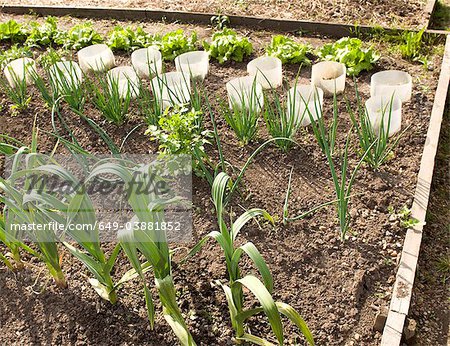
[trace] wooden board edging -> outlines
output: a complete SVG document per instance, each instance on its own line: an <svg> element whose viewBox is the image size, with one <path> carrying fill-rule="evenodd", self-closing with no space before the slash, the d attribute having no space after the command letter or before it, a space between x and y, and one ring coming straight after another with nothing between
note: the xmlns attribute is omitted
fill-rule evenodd
<svg viewBox="0 0 450 346"><path fill-rule="evenodd" d="M424 12L427 18L426 18L427 20L426 29L429 29L432 23L432 15L436 6L437 0L428 0L428 1L424 9Z"/></svg>
<svg viewBox="0 0 450 346"><path fill-rule="evenodd" d="M140 21L146 20L155 21L164 21L207 25L211 25L211 17L218 14L192 12L155 10L140 8L84 7L58 6L18 5L4 5L0 7L0 12L21 15L35 14L43 16L64 16L69 15L75 17L109 19ZM376 28L366 25L358 25L342 24L329 22L285 19L277 19L249 16L228 15L231 26L263 29L284 32L293 32L313 33L338 38L360 34L370 34ZM377 27L376 30L383 30L388 33L396 33L403 30L397 28Z"/></svg>
<svg viewBox="0 0 450 346"><path fill-rule="evenodd" d="M427 207L428 205L434 168L435 158L438 146L439 138L450 78L450 35L447 35L445 50L441 66L441 70L432 110L425 144L422 156L413 205L411 211L411 216L419 221L417 225L407 230L403 246L400 262L395 281L388 315L381 342L381 346L396 346L400 345L405 321L409 310L422 237L423 228L425 223Z"/></svg>

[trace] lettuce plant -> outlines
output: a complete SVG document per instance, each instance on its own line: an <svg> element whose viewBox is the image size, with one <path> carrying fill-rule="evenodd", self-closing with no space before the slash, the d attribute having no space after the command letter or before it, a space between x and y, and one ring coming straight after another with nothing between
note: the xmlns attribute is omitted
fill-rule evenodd
<svg viewBox="0 0 450 346"><path fill-rule="evenodd" d="M203 44L204 49L209 52L211 57L219 61L221 64L231 60L233 61L242 62L245 57L251 55L253 48L248 38L240 36L233 30L225 27L223 30L215 32L212 37L212 42L210 43L204 41Z"/></svg>
<svg viewBox="0 0 450 346"><path fill-rule="evenodd" d="M301 63L309 65L311 62L307 55L311 51L311 47L308 45L296 42L292 38L282 35L273 36L270 44L266 47L266 51L267 55L279 58L283 64L288 63L290 64Z"/></svg>
<svg viewBox="0 0 450 346"><path fill-rule="evenodd" d="M164 60L170 61L174 60L177 56L186 52L192 51L196 49L197 35L194 31L190 36L185 34L183 30L180 29L166 34L159 39L158 39L157 35L154 39L154 44L159 47L162 54Z"/></svg>
<svg viewBox="0 0 450 346"><path fill-rule="evenodd" d="M91 22L85 22L73 26L70 30L58 32L55 38L55 43L62 45L63 48L66 49L78 50L84 47L94 44L102 43L103 39L99 33L95 30Z"/></svg>
<svg viewBox="0 0 450 346"><path fill-rule="evenodd" d="M357 38L344 37L334 43L326 44L319 49L317 53L322 60L335 61L345 64L347 68L347 74L350 76L357 76L362 70L371 70L373 66L378 60L380 56L374 51L372 47L366 48L363 47L363 42Z"/></svg>
<svg viewBox="0 0 450 346"><path fill-rule="evenodd" d="M135 28L131 26L124 27L120 26L115 26L113 30L109 32L106 42L109 47L113 50L133 51L134 49L145 47L152 43L153 37L147 33L140 27Z"/></svg>
<svg viewBox="0 0 450 346"><path fill-rule="evenodd" d="M33 54L29 47L25 46L20 46L16 44L9 49L0 54L0 69L3 69L7 64L13 60L20 58L28 57L32 57L34 55Z"/></svg>
<svg viewBox="0 0 450 346"><path fill-rule="evenodd" d="M55 38L58 33L57 24L57 19L54 17L47 17L44 23L32 22L29 25L28 36L25 42L26 45L30 47L48 46L52 44Z"/></svg>
<svg viewBox="0 0 450 346"><path fill-rule="evenodd" d="M17 42L23 42L26 38L27 33L25 27L21 24L17 22L14 20L10 20L8 21L0 24L0 41L9 41L14 43Z"/></svg>

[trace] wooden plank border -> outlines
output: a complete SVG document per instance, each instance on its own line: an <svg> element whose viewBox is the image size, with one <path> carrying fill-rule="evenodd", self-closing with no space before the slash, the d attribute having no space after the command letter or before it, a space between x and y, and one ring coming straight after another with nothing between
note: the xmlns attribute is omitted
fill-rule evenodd
<svg viewBox="0 0 450 346"><path fill-rule="evenodd" d="M210 25L211 17L216 14L207 13L155 10L136 8L83 7L57 6L4 5L0 8L0 12L19 15L36 14L43 16L62 16L69 15L74 17L93 18L125 20L141 21L145 20L156 21L161 21L163 20L171 22L192 23L206 25ZM228 15L231 26L237 26L262 29L285 32L296 32L313 33L337 38L359 34L370 34L374 28L366 25L354 25L323 22L281 19L277 19L249 16ZM395 33L402 30L394 28L379 27L376 29L382 29L389 33Z"/></svg>
<svg viewBox="0 0 450 346"><path fill-rule="evenodd" d="M436 6L437 0L428 0L428 1L424 9L424 12L427 20L426 29L429 29L431 25L432 21L432 15Z"/></svg>
<svg viewBox="0 0 450 346"><path fill-rule="evenodd" d="M430 119L425 146L423 151L415 194L414 200L411 211L411 216L418 220L419 224L407 230L402 252L400 262L395 281L388 315L381 342L381 346L396 346L400 345L403 332L404 323L409 310L422 237L423 227L425 223L426 213L428 205L436 155L438 145L441 126L449 84L450 76L450 35L447 36L444 55L442 63L441 70Z"/></svg>
<svg viewBox="0 0 450 346"><path fill-rule="evenodd" d="M414 200L412 208L412 217L416 218L421 223L407 231L394 287L389 311L381 342L381 346L396 346L400 345L404 323L409 309L415 275L430 192L435 158L450 77L450 36L447 31L427 30L427 32L446 36L445 51L428 130L427 137L422 156ZM176 11L164 11L140 9L85 7L27 6L13 6L5 5L0 8L0 12L21 15L31 14L59 16L69 15L74 17L108 19L129 20L135 21L140 20L181 22L208 25L213 14ZM230 25L287 32L296 32L301 31L333 37L355 36L357 34L370 34L374 28L366 25L357 26L333 23L276 19L270 19L258 17L229 15ZM425 9L429 15L428 26L430 23L432 14L437 0L429 0ZM405 30L393 28L378 28L390 33L397 33Z"/></svg>

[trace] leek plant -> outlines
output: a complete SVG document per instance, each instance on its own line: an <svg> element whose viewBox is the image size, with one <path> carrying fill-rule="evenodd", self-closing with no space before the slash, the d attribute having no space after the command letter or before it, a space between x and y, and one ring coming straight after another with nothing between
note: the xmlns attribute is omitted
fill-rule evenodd
<svg viewBox="0 0 450 346"><path fill-rule="evenodd" d="M148 316L152 329L155 321L155 310L152 295L148 287L143 274L143 266L139 259L139 252L145 257L154 275L156 287L158 291L164 317L178 338L182 345L196 345L186 325L176 300L176 293L172 273L171 257L167 241L167 236L164 230L157 230L153 226L164 222L164 207L181 201L176 197L171 199L162 199L153 191L146 193L139 192L140 186L150 186L151 164L133 170L119 163L108 162L95 167L88 178L89 179L105 174L117 176L124 182L128 192L128 202L135 214L123 229L119 230L118 236L120 244L143 284Z"/></svg>
<svg viewBox="0 0 450 346"><path fill-rule="evenodd" d="M297 311L289 305L281 302L275 302L272 297L273 285L273 279L269 269L262 256L254 244L249 242L237 247L237 238L242 228L252 219L261 216L273 223L273 219L265 210L257 208L248 210L229 225L227 225L224 206L226 190L230 182L230 178L226 173L220 172L215 179L212 188L212 198L216 209L219 231L213 231L205 237L190 251L189 257L197 253L209 238L215 239L223 250L229 279L229 285L218 282L224 291L227 301L232 325L236 335L236 339L240 342L246 341L261 345L270 345L269 341L251 334L244 325L247 319L264 311L272 330L279 344L284 345L284 333L280 314L286 315L300 330L310 345L314 344L313 337L305 322ZM251 275L243 276L239 264L244 253L248 255L260 274L262 281L255 276ZM260 307L245 309L243 287L247 288L259 301Z"/></svg>
<svg viewBox="0 0 450 346"><path fill-rule="evenodd" d="M60 195L53 192L50 187L45 184L45 180L41 180L37 186L29 186L28 190L23 191L16 188L13 181L0 180L0 189L5 191L1 201L5 203L9 223L17 221L24 225L33 223L44 225L54 223L58 225L63 225L63 233L56 235L52 229L45 232L33 232L30 238L38 243L39 253L34 252L22 243L13 247L11 242L3 241L11 238L11 231L3 232L4 227L0 227L0 240L12 250L18 247L23 248L45 262L58 285L63 287L66 285L59 263L56 241L61 241L73 256L82 262L93 276L89 282L100 296L113 304L117 302L117 290L126 282L137 276L134 270L127 272L118 282L114 282L111 272L121 248L118 243L108 257L101 247L99 225L92 202L83 185L73 174L61 166L51 157L44 160L44 156L35 157L30 154L24 157L27 162L34 161L34 165L24 170L14 170L12 177L18 178L31 174L36 174L57 177L69 187ZM14 163L21 158L23 150L19 150ZM16 258L13 252L13 258L18 262Z"/></svg>
<svg viewBox="0 0 450 346"><path fill-rule="evenodd" d="M32 175L36 166L41 165L41 158L33 151L27 155L28 148L24 147L18 150L13 159L10 176L7 178L0 178L0 201L5 205L4 210L4 214L8 221L6 232L10 234L17 231L27 236L36 243L39 251L36 252L38 258L45 263L57 286L66 288L67 284L61 266L60 259L56 242L59 241L53 231L44 231L34 228L24 230L15 228L15 225L45 225L50 223L48 212L40 203L34 203L46 194L41 196L34 191L32 182L33 178ZM21 160L25 160L25 169L20 168ZM23 179L23 183L18 182Z"/></svg>
<svg viewBox="0 0 450 346"><path fill-rule="evenodd" d="M19 270L23 269L24 265L21 259L20 250L22 249L31 254L32 255L37 256L36 252L28 246L23 242L18 239L18 232L11 232L11 230L6 231L6 227L3 215L0 215L0 243L4 244L9 251L6 255L0 254L0 260L11 270Z"/></svg>
<svg viewBox="0 0 450 346"><path fill-rule="evenodd" d="M239 95L238 99L234 98L228 107L223 104L221 106L224 117L229 126L232 128L242 145L245 145L252 141L256 135L260 109L261 109L263 105L256 92L256 78L252 85L252 87L249 93L243 92L241 93L236 90Z"/></svg>
<svg viewBox="0 0 450 346"><path fill-rule="evenodd" d="M360 154L367 152L367 153L364 159L372 169L377 169L386 162L390 158L404 133L408 130L409 126L391 140L389 138L389 134L391 122L393 100L394 96L393 94L388 105L382 109L382 114L380 124L378 131L375 130L370 121L367 109L362 103L357 88L356 89L358 113L358 119L347 101L347 108L354 128L359 140L360 150L361 148ZM385 128L385 121L386 117L388 121Z"/></svg>
<svg viewBox="0 0 450 346"><path fill-rule="evenodd" d="M99 223L96 215L94 206L82 183L74 176L70 172L58 165L48 165L37 168L40 172L57 176L73 188L60 200L49 199L44 196L39 196L40 200L46 203L47 207L59 212L51 214L55 222L65 225L66 233L70 240L78 244L78 248L65 239L63 243L73 256L83 263L93 276L89 282L98 294L104 299L114 304L117 302L117 291L123 283L133 278L133 272L127 272L118 282L114 282L111 272L121 249L118 243L107 257L101 246ZM83 228L77 228L76 225L83 225Z"/></svg>
<svg viewBox="0 0 450 346"><path fill-rule="evenodd" d="M339 166L333 161L333 153L336 136L336 128L338 111L338 107L335 96L333 107L333 121L329 129L327 127L322 113L316 121L310 110L306 107L311 123L315 137L318 143L326 157L329 168L331 173L336 196L337 211L339 223L340 237L342 241L344 241L348 230L350 221L348 207L352 189L358 171L361 165L376 142L373 142L366 150L353 170L350 176L348 174L348 155L350 144L350 135L351 129L347 135L343 153L339 154L340 168L339 174ZM321 109L317 101L315 104L316 110ZM333 202L326 202L324 206ZM306 106L306 101L303 100Z"/></svg>

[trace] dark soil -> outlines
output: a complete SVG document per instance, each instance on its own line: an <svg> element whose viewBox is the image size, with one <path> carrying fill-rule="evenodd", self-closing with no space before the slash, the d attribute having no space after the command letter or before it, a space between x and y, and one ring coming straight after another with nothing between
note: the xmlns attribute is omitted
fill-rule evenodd
<svg viewBox="0 0 450 346"><path fill-rule="evenodd" d="M157 0L150 3L142 0L133 1L111 0L106 1L94 0L90 1L84 0L71 1L70 6L91 6L127 8L145 8L157 10L172 10L231 15L244 15L295 20L306 20L352 24L363 24L403 28L410 27L423 27L427 25L429 15L424 12L427 0L396 0L392 1L382 0L371 1L353 0L298 1L282 0L233 0L209 1L191 0L187 1ZM8 4L33 5L53 5L66 6L67 2L60 0L27 0L23 1L13 0Z"/></svg>
<svg viewBox="0 0 450 346"><path fill-rule="evenodd" d="M432 56L429 70L390 54L381 45L376 45L383 55L374 71L362 73L356 80L363 100L368 99L370 75L378 70L397 69L408 71L414 78L413 99L403 105L403 127L411 125L395 151L395 156L376 173L364 165L358 174L350 207L352 219L350 237L344 244L339 239L335 207L324 208L311 217L283 226L280 220L290 169L294 168L290 210L292 216L335 198L327 164L309 129L301 130L296 138L300 145L284 155L275 147L270 147L256 157L245 175L240 194L233 197L232 210L237 216L246 208L257 207L266 209L279 220L274 227L264 223L247 225L240 235L240 242L252 241L262 253L274 276L275 298L293 305L306 320L319 345L374 345L379 343L380 334L371 329L377 309L388 306L405 232L398 220L389 214L388 206L398 210L403 206L411 206L439 71L440 56ZM17 345L59 344L68 345L176 345L176 340L159 312L154 331L150 330L146 315L142 290L138 282L128 283L119 293L119 302L115 307L101 300L87 282L88 273L82 265L61 248L64 269L69 285L67 290L58 289L48 280L44 265L29 258L30 265L23 272L12 273L0 266L0 344ZM225 299L221 289L211 284L218 279L227 281L223 258L218 246L211 242L197 255L183 265L177 265L186 252L179 250L174 257L174 277L179 296L178 301L196 341L202 345L232 345L232 332ZM29 110L14 116L9 111L9 102L2 94L1 132L28 143L35 114L39 128L51 132L50 114L33 89L33 98ZM194 240L189 247L208 232L217 228L208 183L195 177L193 184L194 222ZM216 113L225 159L240 169L255 149L269 138L261 119L257 140L246 147L241 147L220 113ZM246 74L246 63L235 63L222 66L212 61L210 72L205 83L210 99L226 98L225 83L233 77ZM107 148L86 123L69 111L63 110L69 125L83 146L93 153L106 153ZM88 106L85 113L100 123L118 145L129 130L144 120L136 113L122 126L108 124L96 110ZM126 153L154 153L157 147L143 134L145 126L130 137L124 149ZM350 127L350 123L343 96L339 96L340 118L338 142L341 146ZM269 32L242 32L249 35L255 46L255 56L259 56L270 39ZM207 28L157 24L145 24L149 32L167 31L179 27L197 30L201 38L211 34ZM252 333L274 340L266 321L262 318L250 322ZM287 344L302 344L303 340L296 328L286 323ZM48 153L55 144L55 139L41 131L39 149ZM354 82L348 77L345 95L355 108ZM120 277L130 266L122 255L115 268L115 276ZM287 85L293 82L299 66L286 67L285 76ZM356 142L353 135L350 166L354 167L358 159ZM300 72L300 83L309 83L310 67L303 67ZM102 32L110 29L115 23L100 21L95 23ZM332 99L325 99L325 116L331 118ZM118 64L130 64L129 54L118 54ZM254 272L248 261L244 261L243 273ZM323 43L320 39L304 37L304 40L316 45ZM216 149L209 147L208 151L212 158L217 157ZM166 64L167 70L174 70L173 64ZM154 282L149 274L148 283ZM65 19L68 23L77 20Z"/></svg>

